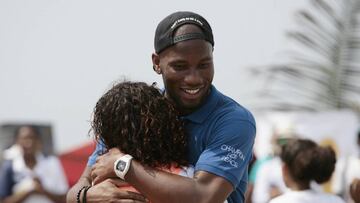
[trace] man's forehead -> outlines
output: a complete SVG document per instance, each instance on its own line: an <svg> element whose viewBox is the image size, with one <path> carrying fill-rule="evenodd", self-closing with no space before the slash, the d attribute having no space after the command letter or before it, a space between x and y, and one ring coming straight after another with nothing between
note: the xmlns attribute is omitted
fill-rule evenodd
<svg viewBox="0 0 360 203"><path fill-rule="evenodd" d="M193 40L189 40L181 42L178 43L172 46L165 50L161 53L158 55L162 58L164 57L168 59L171 59L171 61L186 61L190 58L194 58L191 56L197 56L198 60L204 61L207 60L212 60L212 45L208 42L204 40L200 39L195 39Z"/></svg>

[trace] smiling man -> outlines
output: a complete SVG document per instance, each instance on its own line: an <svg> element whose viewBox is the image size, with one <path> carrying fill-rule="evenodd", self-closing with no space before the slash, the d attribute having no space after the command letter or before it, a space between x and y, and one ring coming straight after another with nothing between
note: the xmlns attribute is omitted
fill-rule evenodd
<svg viewBox="0 0 360 203"><path fill-rule="evenodd" d="M159 170L145 167L136 160L116 149L112 149L104 155L98 156L98 151L102 151L102 146L98 145L97 149L89 159L88 165L78 183L72 188L67 197L68 202L75 202L77 195L86 198L86 202L103 202L107 201L122 202L142 202L146 200L140 195L120 190L115 187L120 183L108 178L117 177L127 182L137 189L142 195L152 202L160 203L165 202L212 202L224 202L239 203L243 202L247 184L247 173L248 165L252 155L252 150L256 131L254 118L250 112L230 98L219 92L212 84L214 73L213 55L214 41L211 27L203 17L195 13L189 12L175 12L161 21L156 30L154 43L156 51L152 54L153 70L162 76L165 88L165 95L174 105L183 120L189 137L189 162L195 166L195 172L194 177L183 177ZM91 185L93 182L94 186L81 190L85 186Z"/></svg>

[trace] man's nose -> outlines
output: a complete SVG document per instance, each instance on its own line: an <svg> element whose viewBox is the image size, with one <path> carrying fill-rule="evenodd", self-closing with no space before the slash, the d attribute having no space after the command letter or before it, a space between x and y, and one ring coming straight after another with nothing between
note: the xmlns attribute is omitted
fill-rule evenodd
<svg viewBox="0 0 360 203"><path fill-rule="evenodd" d="M191 70L190 69L184 79L187 84L192 85L197 85L201 83L202 82L202 78L198 70L194 69Z"/></svg>

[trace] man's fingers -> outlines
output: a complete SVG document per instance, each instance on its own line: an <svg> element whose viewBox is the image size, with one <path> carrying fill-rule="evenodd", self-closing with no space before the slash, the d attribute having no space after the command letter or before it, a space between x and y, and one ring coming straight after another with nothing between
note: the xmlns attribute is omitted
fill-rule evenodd
<svg viewBox="0 0 360 203"><path fill-rule="evenodd" d="M130 200L136 200L142 202L146 202L146 198L142 195L141 194L129 191L120 191L122 192L118 193L118 197L121 198L126 198Z"/></svg>
<svg viewBox="0 0 360 203"><path fill-rule="evenodd" d="M94 178L93 176L92 184L95 185L101 182L102 182L102 181L99 176L95 176Z"/></svg>
<svg viewBox="0 0 360 203"><path fill-rule="evenodd" d="M100 160L105 154L101 154L103 155L98 155L98 157L96 159L95 163L98 163Z"/></svg>
<svg viewBox="0 0 360 203"><path fill-rule="evenodd" d="M121 199L123 200L119 200L118 203L145 203L148 201L143 201L128 199Z"/></svg>
<svg viewBox="0 0 360 203"><path fill-rule="evenodd" d="M95 168L93 165L90 170L90 177L93 178L93 175Z"/></svg>
<svg viewBox="0 0 360 203"><path fill-rule="evenodd" d="M95 172L94 167L92 167L90 175L91 178L93 182L94 180L97 176Z"/></svg>
<svg viewBox="0 0 360 203"><path fill-rule="evenodd" d="M112 184L116 185L117 187L128 186L129 184L128 183L124 181L119 178L110 178L112 179L108 179L110 180Z"/></svg>
<svg viewBox="0 0 360 203"><path fill-rule="evenodd" d="M91 170L92 185L98 184L99 183L103 181L103 179L99 178L101 177L97 175L96 170L94 170L94 167L92 171Z"/></svg>
<svg viewBox="0 0 360 203"><path fill-rule="evenodd" d="M91 177L93 185L97 184L103 181L105 179L103 178L102 177L98 175L98 169L97 171L95 167L93 167L91 171Z"/></svg>

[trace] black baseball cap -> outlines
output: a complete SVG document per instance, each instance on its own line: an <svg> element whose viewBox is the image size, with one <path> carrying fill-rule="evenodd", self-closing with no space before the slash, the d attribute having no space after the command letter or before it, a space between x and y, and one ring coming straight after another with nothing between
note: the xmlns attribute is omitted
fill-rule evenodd
<svg viewBox="0 0 360 203"><path fill-rule="evenodd" d="M157 26L155 34L154 45L156 53L159 53L165 49L179 42L187 40L196 39L203 39L209 42L214 46L213 34L210 26L206 19L198 14L192 12L186 11L179 11L174 13L173 13L163 19ZM202 29L202 33L189 33L181 35L175 37L173 36L176 29L185 24L192 24L196 25Z"/></svg>

